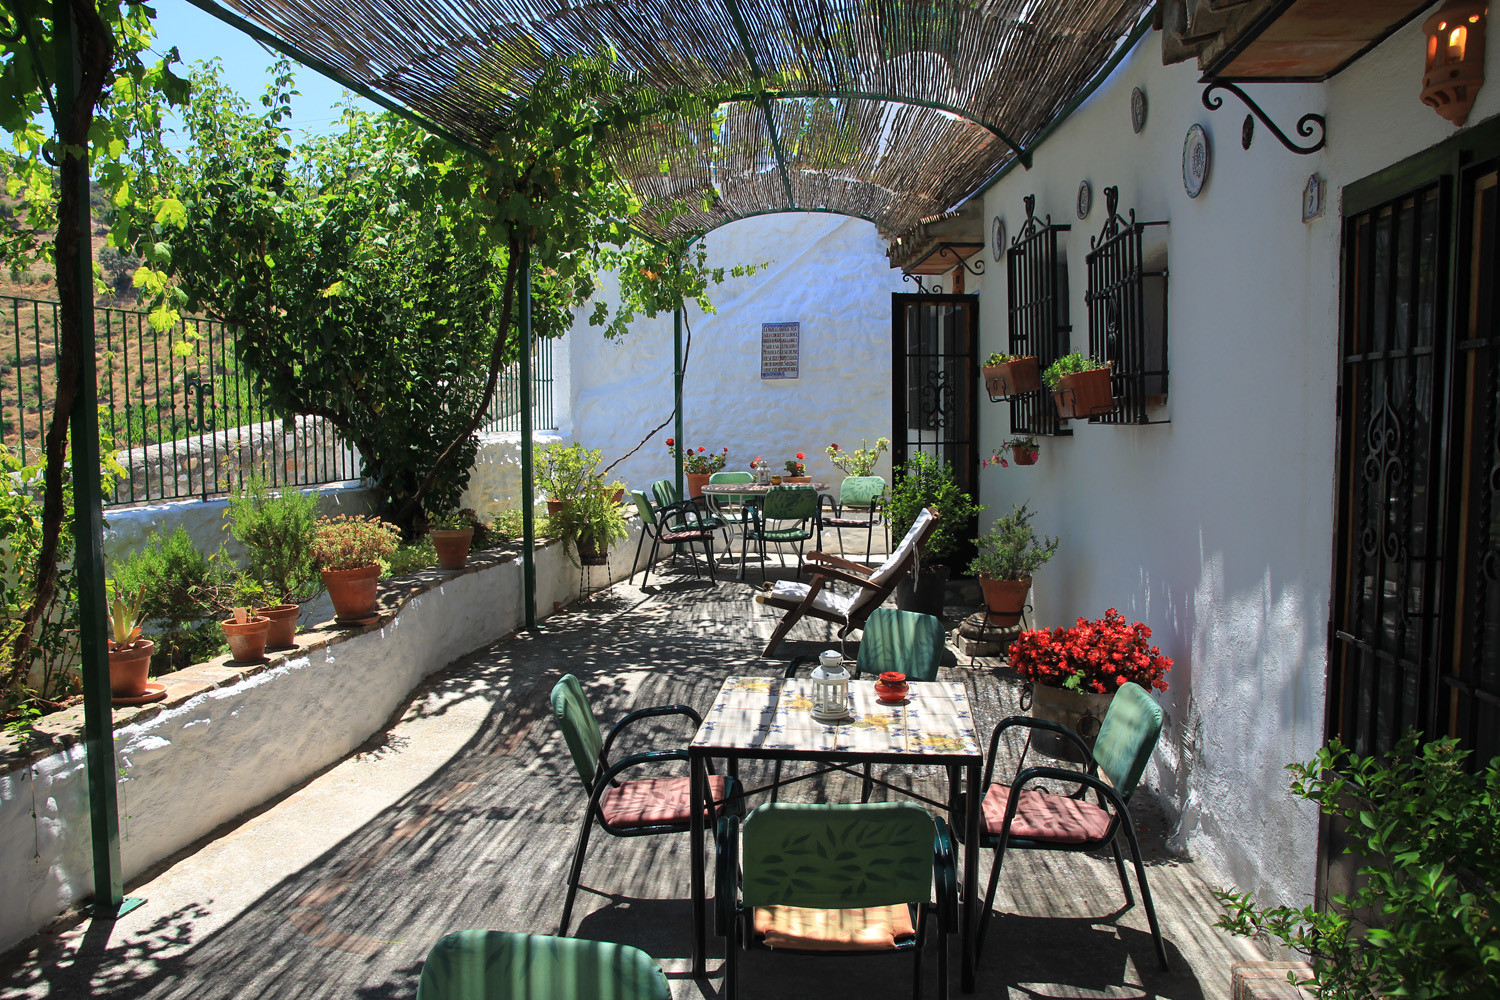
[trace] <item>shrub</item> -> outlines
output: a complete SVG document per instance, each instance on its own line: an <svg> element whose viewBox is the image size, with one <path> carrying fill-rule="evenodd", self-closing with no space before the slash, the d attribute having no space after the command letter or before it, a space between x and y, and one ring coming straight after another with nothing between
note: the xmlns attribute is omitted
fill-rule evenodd
<svg viewBox="0 0 1500 1000"><path fill-rule="evenodd" d="M952 467L949 463L921 452L914 452L893 481L887 506L893 537L904 536L914 523L922 508L935 507L939 515L938 524L926 546L925 557L938 560L957 548L960 529L967 529L967 522L984 509L958 487Z"/></svg>
<svg viewBox="0 0 1500 1000"><path fill-rule="evenodd" d="M1255 907L1250 893L1215 892L1225 912L1217 926L1240 935L1266 935L1309 957L1312 975L1302 983L1320 997L1353 1000L1387 996L1425 1000L1475 1000L1500 996L1500 756L1477 773L1467 769L1456 739L1441 739L1423 744L1411 730L1383 758L1354 756L1336 737L1307 764L1291 764L1293 794L1317 804L1325 815L1344 818L1351 842L1346 850L1370 860L1359 869L1360 887L1350 896L1335 896L1328 908Z"/></svg>
<svg viewBox="0 0 1500 1000"><path fill-rule="evenodd" d="M994 520L989 532L978 539L979 554L969 563L968 572L972 575L982 575L993 580L1008 580L1017 581L1029 578L1054 555L1060 540L1043 536L1039 539L1029 522L1034 515L1024 504L1019 507L1013 506L1013 513Z"/></svg>
<svg viewBox="0 0 1500 1000"><path fill-rule="evenodd" d="M603 457L602 451L597 449L585 449L578 443L567 444L554 443L534 447L534 467L537 486L552 500L565 500L579 496L595 473Z"/></svg>
<svg viewBox="0 0 1500 1000"><path fill-rule="evenodd" d="M216 619L235 601L234 580L220 552L208 556L196 548L186 528L181 526L165 537L155 533L113 567L113 578L118 591L142 594L141 609L148 621L143 633L158 644L152 662L155 673L177 669L212 658L225 647Z"/></svg>
<svg viewBox="0 0 1500 1000"><path fill-rule="evenodd" d="M248 548L247 576L263 585L271 603L301 603L308 600L321 589L320 578L312 563L311 540L317 517L317 500L314 495L291 489L273 495L263 478L253 476L229 497L227 518L230 533Z"/></svg>
<svg viewBox="0 0 1500 1000"><path fill-rule="evenodd" d="M848 476L866 476L870 475L882 453L888 450L889 438L879 437L873 447L868 448L862 447L852 451L841 449L837 443L830 444L825 450L834 467ZM861 445L868 445L867 439L861 439Z"/></svg>
<svg viewBox="0 0 1500 1000"><path fill-rule="evenodd" d="M413 541L399 544L388 560L388 571L391 576L399 577L419 572L436 564L437 556L435 547L429 536L423 535Z"/></svg>
<svg viewBox="0 0 1500 1000"><path fill-rule="evenodd" d="M319 521L315 527L311 551L313 562L321 570L339 571L359 568L387 560L395 553L399 536L397 529L392 525L377 518L343 515Z"/></svg>

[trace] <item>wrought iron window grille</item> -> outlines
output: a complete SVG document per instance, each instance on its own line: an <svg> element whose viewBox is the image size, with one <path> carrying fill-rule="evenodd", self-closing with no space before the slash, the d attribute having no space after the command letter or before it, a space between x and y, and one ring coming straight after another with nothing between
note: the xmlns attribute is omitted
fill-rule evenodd
<svg viewBox="0 0 1500 1000"><path fill-rule="evenodd" d="M1059 234L1071 231L1071 225L1052 223L1050 214L1038 219L1035 214L1035 195L1024 197L1026 217L1007 250L1008 329L1008 353L1018 356L1035 355L1042 371L1068 351L1072 327L1069 318L1066 256L1059 250ZM1049 393L1039 390L1006 397L996 396L996 387L985 385L991 399L1009 398L1011 433L1055 436L1072 434L1071 430L1063 427Z"/></svg>
<svg viewBox="0 0 1500 1000"><path fill-rule="evenodd" d="M1167 338L1167 222L1138 222L1132 209L1127 218L1118 215L1118 187L1105 187L1106 218L1099 234L1091 239L1086 261L1088 286L1085 297L1088 312L1090 357L1111 364L1111 391L1116 407L1110 412L1089 416L1090 424L1145 424L1170 422L1166 417L1151 415L1165 405L1168 389Z"/></svg>

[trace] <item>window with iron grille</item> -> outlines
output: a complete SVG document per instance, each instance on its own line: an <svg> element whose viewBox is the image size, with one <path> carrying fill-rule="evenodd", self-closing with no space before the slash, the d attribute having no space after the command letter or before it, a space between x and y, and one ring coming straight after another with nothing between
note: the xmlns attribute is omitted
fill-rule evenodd
<svg viewBox="0 0 1500 1000"><path fill-rule="evenodd" d="M1058 234L1071 230L1069 225L1053 225L1050 215L1038 220L1035 215L1035 195L1025 197L1026 220L1007 250L1008 328L1008 353L1018 356L1035 355L1043 370L1068 351L1070 331L1066 258L1059 250ZM1010 428L1020 434L1071 435L1062 425L1049 393L1034 391L1010 398Z"/></svg>
<svg viewBox="0 0 1500 1000"><path fill-rule="evenodd" d="M1148 408L1165 405L1168 384L1166 222L1137 222L1132 209L1127 220L1118 214L1118 187L1105 187L1106 219L1100 234L1092 239L1086 261L1088 287L1085 298L1088 310L1090 356L1111 365L1111 387L1116 406L1111 412L1089 416L1089 423L1120 424L1145 424L1167 421L1151 415Z"/></svg>

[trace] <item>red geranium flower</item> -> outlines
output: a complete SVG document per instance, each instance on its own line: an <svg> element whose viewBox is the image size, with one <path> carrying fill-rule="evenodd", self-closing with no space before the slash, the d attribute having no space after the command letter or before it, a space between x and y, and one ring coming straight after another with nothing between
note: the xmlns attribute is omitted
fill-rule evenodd
<svg viewBox="0 0 1500 1000"><path fill-rule="evenodd" d="M675 444L674 438L670 437L666 439L666 445L670 447Z"/></svg>
<svg viewBox="0 0 1500 1000"><path fill-rule="evenodd" d="M796 453L796 457L798 460L802 460L806 457L803 452Z"/></svg>

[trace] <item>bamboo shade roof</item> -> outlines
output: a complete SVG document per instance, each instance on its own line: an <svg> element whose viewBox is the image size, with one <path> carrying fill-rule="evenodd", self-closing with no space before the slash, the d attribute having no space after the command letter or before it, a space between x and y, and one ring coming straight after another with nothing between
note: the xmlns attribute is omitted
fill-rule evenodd
<svg viewBox="0 0 1500 1000"><path fill-rule="evenodd" d="M669 122L614 137L609 152L617 171L645 199L686 199L692 211L644 217L640 228L657 237L701 233L741 218L781 211L833 212L867 219L891 238L960 203L1014 157L1029 158L1028 146L1104 66L1151 8L1153 0L448 0L195 0L200 7L228 9L350 83L385 96L446 133L482 151L507 127L507 113L547 59L614 50L621 72L643 84L733 95L702 120Z"/></svg>

